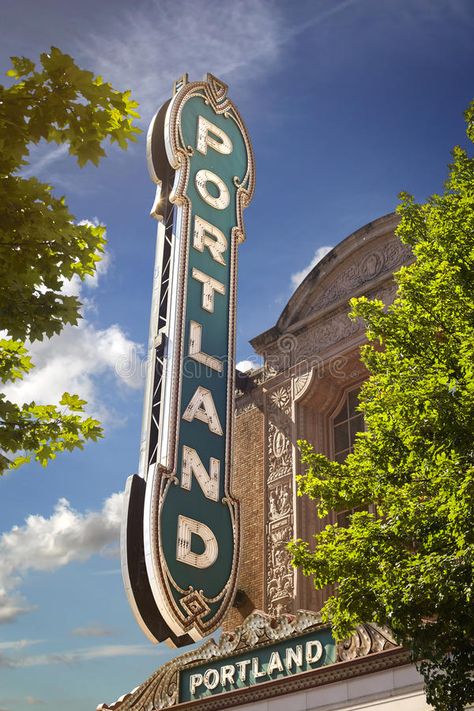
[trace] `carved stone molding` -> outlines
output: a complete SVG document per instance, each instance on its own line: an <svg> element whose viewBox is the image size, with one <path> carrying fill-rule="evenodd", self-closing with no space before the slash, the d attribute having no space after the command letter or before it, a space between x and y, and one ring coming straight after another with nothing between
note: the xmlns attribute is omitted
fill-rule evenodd
<svg viewBox="0 0 474 711"><path fill-rule="evenodd" d="M348 298L363 285L377 279L385 273L392 273L412 258L412 254L410 248L400 242L397 237L378 249L368 252L357 262L352 264L344 270L335 273L333 278L319 298L316 298L307 315L320 311L347 296Z"/></svg>
<svg viewBox="0 0 474 711"><path fill-rule="evenodd" d="M286 543L294 537L293 483L292 409L292 391L291 382L289 380L267 393L266 422L266 440L267 444L265 502L267 523L266 528L266 609L272 614L279 614L292 611L294 603L295 583L291 558L286 548Z"/></svg>
<svg viewBox="0 0 474 711"><path fill-rule="evenodd" d="M384 302L385 305L387 306L391 305L395 298L397 291L397 286L395 282L391 281L382 286L368 292L367 297L371 299L378 299Z"/></svg>
<svg viewBox="0 0 474 711"><path fill-rule="evenodd" d="M286 370L305 361L308 363L304 370L309 369L330 347L345 339L363 331L363 325L360 320L353 322L348 316L348 309L344 309L323 319L315 324L304 329L294 336L291 341L292 349L282 352L279 348L279 341L272 345L265 355L266 365L267 365L265 382Z"/></svg>
<svg viewBox="0 0 474 711"><path fill-rule="evenodd" d="M299 400L305 393L309 387L314 373L312 369L309 369L307 372L294 378L293 383L293 396L295 401Z"/></svg>
<svg viewBox="0 0 474 711"><path fill-rule="evenodd" d="M238 416L255 409L263 409L263 393L261 388L256 387L247 393L239 394L235 401L235 414Z"/></svg>
<svg viewBox="0 0 474 711"><path fill-rule="evenodd" d="M287 515L291 512L292 505L291 501L292 491L287 481L284 484L278 485L270 489L269 502L270 500L269 509L269 519L272 521Z"/></svg>
<svg viewBox="0 0 474 711"><path fill-rule="evenodd" d="M268 446L268 469L267 484L287 476L292 463L292 454L291 445L287 432L284 427L279 426L278 423L267 422L268 430L267 438Z"/></svg>
<svg viewBox="0 0 474 711"><path fill-rule="evenodd" d="M374 624L364 624L357 627L355 634L347 640L338 643L337 648L337 659L340 661L347 661L366 656L370 653L382 651L396 647L397 645L390 630L386 627L382 627Z"/></svg>
<svg viewBox="0 0 474 711"><path fill-rule="evenodd" d="M348 316L348 310L344 311L328 318L312 327L307 329L299 335L298 344L295 355L295 363L304 360L311 362L315 355L321 353L333 345L362 331L364 326L360 320L352 321Z"/></svg>
<svg viewBox="0 0 474 711"><path fill-rule="evenodd" d="M301 365L305 364L304 370L308 371L302 376L298 376L295 380L295 398L298 399L300 392L305 386L307 378L312 367L323 359L326 351L338 343L359 334L363 334L364 324L361 319L354 321L348 317L349 309L346 308L330 315L292 336L292 348L282 353L279 349L279 340L266 353L266 362L267 366L265 382L282 372L298 365L301 371ZM391 304L396 296L397 288L396 284L391 281L367 292L368 298L382 300L387 306Z"/></svg>
<svg viewBox="0 0 474 711"><path fill-rule="evenodd" d="M272 378L278 373L278 370L274 368L266 361L263 367L254 377L254 381L256 385L261 385L265 383Z"/></svg>
<svg viewBox="0 0 474 711"><path fill-rule="evenodd" d="M311 611L300 610L294 615L285 614L277 616L272 616L257 610L250 614L241 625L231 632L223 633L217 642L211 639L199 647L177 657L161 667L143 684L110 705L104 703L97 706L97 711L157 711L175 706L179 702L178 695L179 672L189 667L205 663L211 665L231 655L250 653L257 648L277 642L288 640L303 634L325 628L319 614ZM338 662L347 662L383 651L396 650L397 646L388 629L379 627L373 624L363 624L357 628L355 635L348 640L338 644L335 663L332 667L343 679ZM322 671L327 674L329 667L325 667ZM202 700L203 705L213 700ZM298 673L298 680L305 676ZM252 686L252 692L257 693L256 689Z"/></svg>

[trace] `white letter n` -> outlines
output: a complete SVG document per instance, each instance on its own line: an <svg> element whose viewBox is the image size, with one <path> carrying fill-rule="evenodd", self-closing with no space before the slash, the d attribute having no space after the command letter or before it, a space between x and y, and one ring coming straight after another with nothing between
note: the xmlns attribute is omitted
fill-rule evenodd
<svg viewBox="0 0 474 711"><path fill-rule="evenodd" d="M209 475L206 470L197 452L192 448L185 445L184 444L182 454L181 487L187 490L191 490L191 484L192 474L194 474L204 494L207 498L215 501L219 501L219 483L220 461L213 457L210 458Z"/></svg>

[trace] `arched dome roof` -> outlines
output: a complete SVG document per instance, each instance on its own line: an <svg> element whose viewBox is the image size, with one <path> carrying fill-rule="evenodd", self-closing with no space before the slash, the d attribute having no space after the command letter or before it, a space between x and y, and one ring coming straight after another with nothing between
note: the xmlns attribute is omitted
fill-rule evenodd
<svg viewBox="0 0 474 711"><path fill-rule="evenodd" d="M268 346L286 333L298 331L345 303L353 296L362 294L389 278L393 272L409 259L409 249L393 234L400 218L394 213L390 213L371 222L352 233L332 249L312 270L297 288L283 310L275 326L254 338L251 343L257 352L264 353Z"/></svg>

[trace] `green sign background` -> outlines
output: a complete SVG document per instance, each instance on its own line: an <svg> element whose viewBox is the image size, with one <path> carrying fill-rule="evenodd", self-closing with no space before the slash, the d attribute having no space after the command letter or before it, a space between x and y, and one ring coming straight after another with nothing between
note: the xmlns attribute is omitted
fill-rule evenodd
<svg viewBox="0 0 474 711"><path fill-rule="evenodd" d="M202 324L202 351L223 360L223 372L219 373L186 356L183 362L180 431L178 445L177 475L180 479L183 444L196 450L207 471L211 456L220 460L220 500L224 495L224 479L226 468L226 448L228 367L235 367L228 360L229 319L234 317L229 311L232 229L237 224L235 176L241 182L246 175L249 158L240 129L232 118L217 114L199 97L194 96L187 101L182 109L181 124L185 144L193 148L187 192L192 208L187 240L189 258L187 276L184 341L185 355L188 349L190 320ZM192 477L191 492L178 486L171 486L163 503L160 534L164 557L171 575L177 585L186 590L191 586L209 598L218 596L230 578L235 553L233 524L227 504L210 500L205 497L195 477ZM219 549L218 557L213 565L202 570L176 561L177 522L179 513L207 524L217 538ZM224 255L226 266L216 263L207 248L201 253L191 245L195 214L221 229L227 239L228 247ZM218 436L210 431L207 424L196 419L189 423L181 417L199 384L211 391L224 435ZM229 206L223 210L213 208L202 199L195 187L195 175L201 169L211 170L224 181L230 193ZM232 141L234 151L229 155L224 155L209 147L205 156L196 150L197 125L199 114L225 131ZM214 312L210 313L201 307L203 285L191 276L193 266L224 284L226 289L225 295L214 293ZM197 537L192 538L192 551L202 553L202 541ZM214 615L220 603L208 603L211 609L209 619ZM174 600L179 601L180 593L173 589ZM214 186L208 182L208 190L212 193Z"/></svg>
<svg viewBox="0 0 474 711"><path fill-rule="evenodd" d="M222 693L244 688L278 679L284 678L336 662L336 644L330 630L325 629L317 632L313 632L286 640L270 645L250 650L242 654L216 660L204 665L186 668L180 672L179 687L179 702L189 701L212 696ZM311 664L305 664L301 667L295 669L294 664L291 672L283 671L274 671L271 676L265 675L255 679L252 673L247 674L246 682L241 681L236 673L236 683L231 685L226 684L225 688L218 684L214 690L207 689L203 684L198 687L192 696L190 692L190 681L193 674L203 674L209 669L215 669L219 671L222 666L258 657L260 669L265 671L272 652L279 652L283 661L285 657L285 650L290 647L294 649L298 643L304 645L308 642L316 640L320 641L324 650L321 659Z"/></svg>

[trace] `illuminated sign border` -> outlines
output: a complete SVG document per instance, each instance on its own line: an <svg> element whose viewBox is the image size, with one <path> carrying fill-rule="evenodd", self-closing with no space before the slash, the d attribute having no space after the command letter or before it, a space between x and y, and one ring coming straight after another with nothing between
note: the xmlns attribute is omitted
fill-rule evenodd
<svg viewBox="0 0 474 711"><path fill-rule="evenodd" d="M150 362L144 412L144 437L141 448L140 483L135 475L127 486L127 510L122 531L122 553L124 580L129 600L139 624L152 641L166 641L178 646L203 637L219 626L234 597L239 563L240 527L238 502L233 498L231 486L232 430L234 412L234 372L237 245L244 240L243 211L252 198L255 179L253 152L245 126L237 109L227 96L227 86L208 73L206 81L187 83L187 76L182 79L164 114L162 108L151 124L148 141L148 154L151 177L159 185L152 214L159 219L157 256L160 251L155 277L151 335L153 357ZM185 355L185 313L188 288L188 258L191 247L191 219L193 207L187 194L193 150L185 141L181 124L182 111L188 101L197 96L217 115L234 121L246 150L246 170L242 180L233 179L235 191L235 222L232 226L228 247L229 266L226 405L225 455L220 474L224 495L220 502L227 506L232 524L233 548L231 571L218 596L211 599L200 589L180 590L180 608L173 593L178 587L166 563L160 532L160 523L164 502L171 487L179 483L177 472L179 437L182 404L183 366ZM157 170L153 155L153 140L162 128L169 172L175 171L172 190ZM139 517L143 518L143 550L147 572L139 571L131 556L142 553L135 534L129 535ZM153 329L159 318L157 304L164 292L168 301L165 327ZM211 124L205 139L209 148L221 152ZM167 269L167 287L155 285L159 271L162 280ZM207 194L208 205L218 199ZM219 607L212 614L208 603ZM151 437L153 426L157 431L157 437ZM143 587L148 588L144 599ZM203 358L213 358L202 353Z"/></svg>

